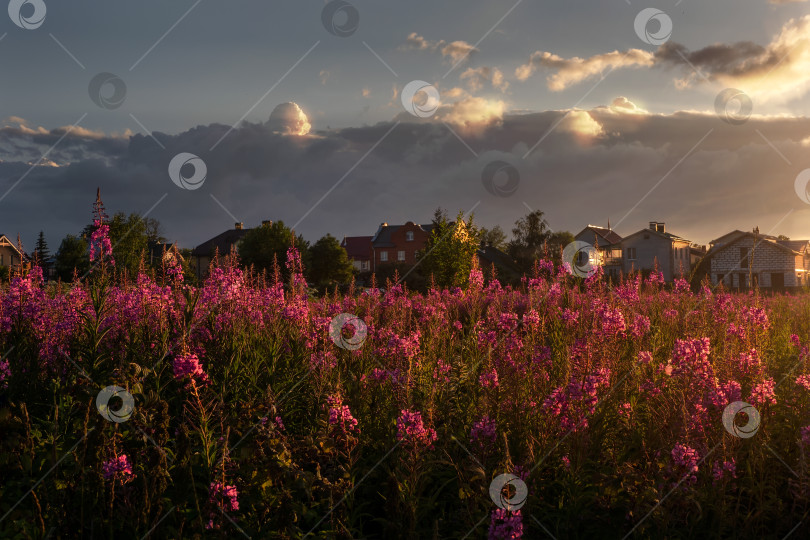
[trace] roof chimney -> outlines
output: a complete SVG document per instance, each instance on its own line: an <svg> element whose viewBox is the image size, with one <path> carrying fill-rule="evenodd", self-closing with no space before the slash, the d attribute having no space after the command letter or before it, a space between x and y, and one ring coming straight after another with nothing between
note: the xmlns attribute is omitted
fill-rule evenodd
<svg viewBox="0 0 810 540"><path fill-rule="evenodd" d="M649 224L649 229L652 230L657 231L657 222L653 221L650 221Z"/></svg>
<svg viewBox="0 0 810 540"><path fill-rule="evenodd" d="M273 223L273 221L271 220L263 220L262 222L262 226L271 226Z"/></svg>
<svg viewBox="0 0 810 540"><path fill-rule="evenodd" d="M236 222L235 225L235 229L238 230L242 230L243 228L243 223L241 222Z"/></svg>
<svg viewBox="0 0 810 540"><path fill-rule="evenodd" d="M660 222L658 223L657 224L657 231L663 233L667 232L666 231L665 228L665 224L664 222Z"/></svg>

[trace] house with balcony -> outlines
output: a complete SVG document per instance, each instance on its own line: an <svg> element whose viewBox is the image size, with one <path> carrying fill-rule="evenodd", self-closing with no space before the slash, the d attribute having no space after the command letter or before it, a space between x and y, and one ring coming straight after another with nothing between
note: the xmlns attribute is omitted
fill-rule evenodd
<svg viewBox="0 0 810 540"><path fill-rule="evenodd" d="M693 264L703 256L700 246L688 240L666 231L665 223L651 221L648 228L639 231L623 238L620 243L622 251L622 269L625 274L637 271L652 271L656 266L663 275L666 282L672 282L676 278L682 276L688 276Z"/></svg>
<svg viewBox="0 0 810 540"><path fill-rule="evenodd" d="M355 236L353 237L344 237L340 244L346 251L349 259L357 272L368 272L371 270L372 252L372 242L373 236Z"/></svg>
<svg viewBox="0 0 810 540"><path fill-rule="evenodd" d="M810 285L807 274L810 269L810 240L793 240L760 233L758 228L750 232L735 230L712 241L707 256L710 261L710 277L712 285L717 285L722 282L725 288L744 289L755 287L777 290L782 290Z"/></svg>
<svg viewBox="0 0 810 540"><path fill-rule="evenodd" d="M612 230L608 222L608 227L602 227L589 224L575 236L575 240L587 243L595 247L599 251L600 257L605 275L617 280L622 270L622 246L621 248L622 237Z"/></svg>

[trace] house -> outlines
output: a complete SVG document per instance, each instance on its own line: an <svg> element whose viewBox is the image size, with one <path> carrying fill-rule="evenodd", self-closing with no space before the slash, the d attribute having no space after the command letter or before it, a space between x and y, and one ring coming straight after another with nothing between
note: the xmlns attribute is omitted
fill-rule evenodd
<svg viewBox="0 0 810 540"><path fill-rule="evenodd" d="M482 241L480 246L476 253L479 265L485 276L490 276L493 264L499 280L507 282L518 282L522 275L519 267L511 257L506 253L490 244L487 244Z"/></svg>
<svg viewBox="0 0 810 540"><path fill-rule="evenodd" d="M194 248L191 253L191 264L197 275L202 278L207 274L209 266L214 256L214 254L218 252L220 256L228 255L232 249L237 248L239 242L247 233L250 229L243 228L243 223L237 221L233 229L228 230L201 244ZM265 225L273 222L265 221L261 224Z"/></svg>
<svg viewBox="0 0 810 540"><path fill-rule="evenodd" d="M688 274L694 261L695 254L700 253L700 247L685 239L666 231L665 223L651 221L648 228L639 231L623 238L621 242L622 256L622 269L625 274L635 271L644 270L653 270L656 266L663 275L665 281L670 282L674 281L675 277Z"/></svg>
<svg viewBox="0 0 810 540"><path fill-rule="evenodd" d="M149 261L151 265L158 265L162 260L168 263L175 260L181 263L185 261L178 249L176 243L170 244L165 244L159 241L148 243L148 251Z"/></svg>
<svg viewBox="0 0 810 540"><path fill-rule="evenodd" d="M371 270L372 252L372 236L357 236L353 237L344 237L340 244L346 251L349 259L352 263L355 270L359 272L367 272Z"/></svg>
<svg viewBox="0 0 810 540"><path fill-rule="evenodd" d="M420 225L408 220L404 225L390 225L385 222L381 224L371 241L372 249L372 271L376 271L377 267L388 263L396 263L415 264L417 260L417 252L425 247L433 226L432 224Z"/></svg>
<svg viewBox="0 0 810 540"><path fill-rule="evenodd" d="M710 273L712 285L717 285L722 281L727 288L743 289L756 286L778 290L809 285L807 274L810 269L810 240L790 240L759 233L758 227L751 232L736 230L712 241L707 256L710 260Z"/></svg>
<svg viewBox="0 0 810 540"><path fill-rule="evenodd" d="M588 225L575 236L575 240L587 243L597 248L599 252L601 261L605 275L617 279L622 270L622 238L618 233L614 232L608 223L608 228L592 225Z"/></svg>
<svg viewBox="0 0 810 540"><path fill-rule="evenodd" d="M0 265L12 269L19 269L27 260L27 256L13 243L8 239L6 235L0 234Z"/></svg>

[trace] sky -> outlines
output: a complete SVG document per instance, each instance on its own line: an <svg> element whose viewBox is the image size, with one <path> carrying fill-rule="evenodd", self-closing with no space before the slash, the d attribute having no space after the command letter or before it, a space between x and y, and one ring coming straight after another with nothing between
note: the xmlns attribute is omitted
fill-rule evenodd
<svg viewBox="0 0 810 540"><path fill-rule="evenodd" d="M0 231L30 249L41 229L54 251L65 233L78 233L90 220L97 186L109 212L137 212L159 220L167 240L192 248L240 221L250 228L266 220L281 220L313 242L323 235L372 235L380 223L429 222L436 207L474 215L476 224L510 229L519 217L542 209L552 230L579 231L588 224L607 225L625 236L654 221L666 222L668 231L702 244L737 228L810 239L810 202L807 185L810 156L810 2L754 0L583 1L479 0L410 1L324 0L231 1L191 0L130 2L10 0L7 18L0 13L0 99Z"/></svg>

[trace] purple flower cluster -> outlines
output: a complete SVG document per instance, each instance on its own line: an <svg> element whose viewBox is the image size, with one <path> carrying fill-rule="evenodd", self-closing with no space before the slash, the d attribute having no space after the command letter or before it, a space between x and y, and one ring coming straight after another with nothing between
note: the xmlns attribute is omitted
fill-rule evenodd
<svg viewBox="0 0 810 540"><path fill-rule="evenodd" d="M112 481L124 484L134 479L134 475L131 464L126 454L121 454L116 458L106 461L102 464L102 471L104 479L109 482Z"/></svg>
<svg viewBox="0 0 810 540"><path fill-rule="evenodd" d="M175 378L179 380L189 378L197 382L206 382L209 378L203 369L196 354L178 355L173 362L173 370Z"/></svg>
<svg viewBox="0 0 810 540"><path fill-rule="evenodd" d="M677 443L670 454L679 474L686 477L685 483L691 485L697 482L698 465L700 458L697 451L689 446Z"/></svg>
<svg viewBox="0 0 810 540"><path fill-rule="evenodd" d="M327 402L329 407L328 414L328 424L333 427L333 435L341 438L346 436L359 434L358 421L352 414L349 406L343 404L341 395L337 394L327 398Z"/></svg>
<svg viewBox="0 0 810 540"><path fill-rule="evenodd" d="M432 448L432 443L437 440L437 435L434 429L425 427L422 417L421 412L407 409L403 409L396 423L397 427L397 439L412 447L423 447Z"/></svg>
<svg viewBox="0 0 810 540"><path fill-rule="evenodd" d="M480 420L473 423L470 438L470 442L478 445L481 447L487 447L495 442L497 435L497 424L495 420L491 419L488 415L484 415Z"/></svg>
<svg viewBox="0 0 810 540"><path fill-rule="evenodd" d="M488 540L513 540L522 538L523 534L522 516L520 510L511 511L498 508L493 511L491 515L491 521L488 533Z"/></svg>

